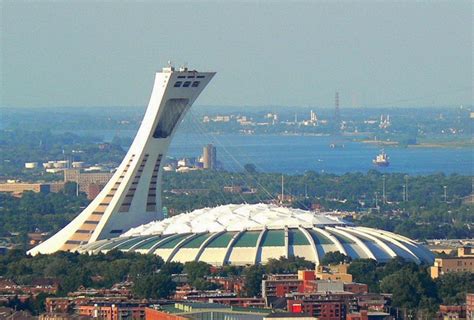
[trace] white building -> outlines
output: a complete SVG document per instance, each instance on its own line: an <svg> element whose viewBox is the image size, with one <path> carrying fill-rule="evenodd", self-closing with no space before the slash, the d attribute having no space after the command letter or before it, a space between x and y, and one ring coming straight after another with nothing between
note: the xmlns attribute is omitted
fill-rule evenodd
<svg viewBox="0 0 474 320"><path fill-rule="evenodd" d="M200 72L183 68L176 71L174 67L168 66L156 74L150 101L143 120L133 143L123 161L114 175L96 198L92 201L88 207L63 229L46 241L29 251L30 254L46 253L52 253L59 250L73 250L80 245L120 235L129 229L151 221L162 219L161 196L161 190L162 162L165 158L169 145L177 127L193 103L215 74L214 72Z"/></svg>

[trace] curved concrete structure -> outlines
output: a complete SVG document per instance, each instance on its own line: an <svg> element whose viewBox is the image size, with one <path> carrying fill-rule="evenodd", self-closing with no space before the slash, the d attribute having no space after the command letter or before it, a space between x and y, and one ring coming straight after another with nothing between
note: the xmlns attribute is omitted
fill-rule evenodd
<svg viewBox="0 0 474 320"><path fill-rule="evenodd" d="M227 205L214 208L205 208L182 214L160 221L156 221L131 229L120 237L81 246L77 251L91 253L106 252L113 249L159 255L166 261L186 262L191 261L202 261L215 265L231 264L240 265L264 263L273 258L299 256L319 264L326 253L337 251L356 259L361 258L371 258L383 263L397 256L413 262L431 264L434 259L433 254L420 244L410 239L383 230L355 226L332 216L298 209L284 208L273 205L261 204L251 205L243 204L241 205Z"/></svg>
<svg viewBox="0 0 474 320"><path fill-rule="evenodd" d="M161 196L161 190L162 162L165 158L169 145L178 125L190 107L215 74L211 72L199 72L185 68L176 70L172 67L167 67L156 74L150 101L141 125L133 142L121 165L99 195L72 221L63 229L43 243L27 252L34 255L40 253L46 254L55 252L59 250L73 250L79 246L88 243L93 243L99 240L118 236L129 229L156 220L162 219Z"/></svg>

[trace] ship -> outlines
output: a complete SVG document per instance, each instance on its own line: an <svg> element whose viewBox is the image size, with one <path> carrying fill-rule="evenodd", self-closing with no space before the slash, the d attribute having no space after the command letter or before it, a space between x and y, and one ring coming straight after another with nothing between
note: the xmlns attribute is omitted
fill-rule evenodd
<svg viewBox="0 0 474 320"><path fill-rule="evenodd" d="M375 159L373 159L373 163L378 166L386 167L390 164L388 155L382 150L380 154L377 155Z"/></svg>

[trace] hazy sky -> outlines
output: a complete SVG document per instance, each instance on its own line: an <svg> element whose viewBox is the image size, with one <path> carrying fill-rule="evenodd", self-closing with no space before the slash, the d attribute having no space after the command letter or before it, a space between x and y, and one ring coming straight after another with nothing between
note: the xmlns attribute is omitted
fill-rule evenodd
<svg viewBox="0 0 474 320"><path fill-rule="evenodd" d="M196 103L203 105L267 105L332 106L336 89L340 92L341 106L427 106L472 104L473 9L471 1L363 1L285 2L155 1L74 1L28 2L0 0L1 66L0 106L108 106L145 105L148 101L155 72L170 60L178 66L186 62L193 69L218 71L217 75Z"/></svg>

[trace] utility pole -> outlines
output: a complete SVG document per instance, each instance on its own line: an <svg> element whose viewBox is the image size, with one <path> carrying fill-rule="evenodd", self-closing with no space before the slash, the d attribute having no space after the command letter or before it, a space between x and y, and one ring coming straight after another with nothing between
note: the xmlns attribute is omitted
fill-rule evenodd
<svg viewBox="0 0 474 320"><path fill-rule="evenodd" d="M383 199L383 204L386 204L386 177L387 176L383 175L383 197L382 201Z"/></svg>
<svg viewBox="0 0 474 320"><path fill-rule="evenodd" d="M403 202L406 202L406 190L405 192L406 188L406 186L407 185L403 184L403 193L402 191Z"/></svg>
<svg viewBox="0 0 474 320"><path fill-rule="evenodd" d="M443 186L444 192L444 202L447 203L447 186L445 186L447 185Z"/></svg>
<svg viewBox="0 0 474 320"><path fill-rule="evenodd" d="M405 201L409 202L407 201L409 200L408 193L408 175L405 175Z"/></svg>
<svg viewBox="0 0 474 320"><path fill-rule="evenodd" d="M284 175L282 175L281 178L281 203L285 202L284 201Z"/></svg>

